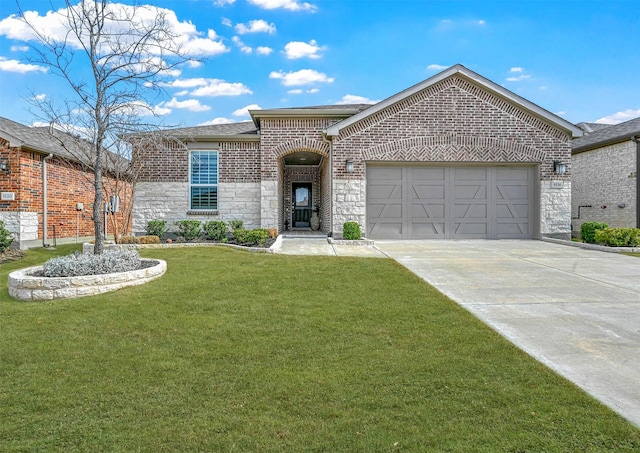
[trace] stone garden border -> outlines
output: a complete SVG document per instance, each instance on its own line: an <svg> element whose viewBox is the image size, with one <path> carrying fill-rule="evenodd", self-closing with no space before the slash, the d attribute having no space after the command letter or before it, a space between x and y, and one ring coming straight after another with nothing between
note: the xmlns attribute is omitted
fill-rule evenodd
<svg viewBox="0 0 640 453"><path fill-rule="evenodd" d="M159 277L165 273L167 268L166 260L141 258L142 262L156 262L157 264L151 267L125 272L97 275L70 277L41 277L30 275L43 268L41 265L22 269L11 272L8 279L10 296L16 299L24 301L46 301L67 298L74 298L94 295L113 291L125 287L143 284Z"/></svg>

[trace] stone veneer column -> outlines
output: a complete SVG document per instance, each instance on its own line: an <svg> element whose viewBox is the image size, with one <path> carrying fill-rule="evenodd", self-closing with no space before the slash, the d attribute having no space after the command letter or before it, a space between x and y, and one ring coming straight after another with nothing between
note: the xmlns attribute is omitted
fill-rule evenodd
<svg viewBox="0 0 640 453"><path fill-rule="evenodd" d="M0 220L4 221L5 225L5 228L13 234L14 243L18 244L21 249L23 241L38 240L38 212L0 212Z"/></svg>
<svg viewBox="0 0 640 453"><path fill-rule="evenodd" d="M261 181L261 228L278 228L278 198L279 194L278 189L278 182L274 180Z"/></svg>
<svg viewBox="0 0 640 453"><path fill-rule="evenodd" d="M544 180L540 182L540 209L541 217L540 221L541 225L541 236L570 240L571 238L571 181L562 181L562 188L552 188L552 181Z"/></svg>
<svg viewBox="0 0 640 453"><path fill-rule="evenodd" d="M342 236L344 222L351 221L355 221L359 224L364 236L366 229L366 180L346 179L334 179L333 184L333 223L334 235Z"/></svg>

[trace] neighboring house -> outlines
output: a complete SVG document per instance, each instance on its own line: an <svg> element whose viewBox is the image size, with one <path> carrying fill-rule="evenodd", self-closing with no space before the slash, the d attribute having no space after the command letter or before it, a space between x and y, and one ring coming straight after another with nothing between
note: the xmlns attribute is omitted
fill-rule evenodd
<svg viewBox="0 0 640 453"><path fill-rule="evenodd" d="M603 222L612 227L640 227L640 188L637 175L640 164L640 117L615 125L597 125L585 123L577 124L585 130L585 136L572 141L572 222L574 234L579 234L582 223L592 221Z"/></svg>
<svg viewBox="0 0 640 453"><path fill-rule="evenodd" d="M0 220L4 221L7 229L13 233L14 245L22 248L38 245L49 245L58 240L79 240L86 237L93 237L94 232L92 219L94 195L92 170L82 163L82 155L86 156L90 151L81 140L49 127L31 127L0 117ZM104 181L108 193L114 193L115 180L105 175ZM130 188L128 184L120 183L123 199Z"/></svg>
<svg viewBox="0 0 640 453"><path fill-rule="evenodd" d="M425 238L537 238L541 236L570 237L571 207L570 155L572 138L581 136L583 130L458 64L375 105L340 105L251 111L252 122L196 127L166 131L174 140L159 140L156 147L136 147L146 163L135 189L134 232L142 232L149 220L243 220L246 227L276 228L281 232L289 228L308 228L312 210L318 209L321 231L341 236L344 221L357 221L368 238L420 239Z"/></svg>

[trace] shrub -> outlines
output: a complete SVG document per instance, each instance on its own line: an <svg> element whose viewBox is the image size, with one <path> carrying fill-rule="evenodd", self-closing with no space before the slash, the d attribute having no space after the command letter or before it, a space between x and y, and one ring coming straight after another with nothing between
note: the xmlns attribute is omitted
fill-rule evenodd
<svg viewBox="0 0 640 453"><path fill-rule="evenodd" d="M268 229L267 230L269 239L270 238L276 238L278 235L278 230L275 228L270 228Z"/></svg>
<svg viewBox="0 0 640 453"><path fill-rule="evenodd" d="M361 231L358 223L353 221L349 222L345 222L343 225L343 238L349 240L357 240L361 238Z"/></svg>
<svg viewBox="0 0 640 453"><path fill-rule="evenodd" d="M137 241L135 236L131 235L123 235L125 236L120 236L118 242L120 244L136 244Z"/></svg>
<svg viewBox="0 0 640 453"><path fill-rule="evenodd" d="M165 220L152 220L147 223L146 231L147 235L162 237L167 231L166 222Z"/></svg>
<svg viewBox="0 0 640 453"><path fill-rule="evenodd" d="M5 252L11 245L13 241L12 234L9 230L6 229L4 221L0 220L0 253Z"/></svg>
<svg viewBox="0 0 640 453"><path fill-rule="evenodd" d="M201 222L197 220L184 220L176 222L178 229L177 235L183 238L187 241L198 239L202 235L201 228Z"/></svg>
<svg viewBox="0 0 640 453"><path fill-rule="evenodd" d="M595 241L596 243L612 247L635 247L640 245L640 229L636 228L605 228L596 230L595 231Z"/></svg>
<svg viewBox="0 0 640 453"><path fill-rule="evenodd" d="M595 243L595 234L596 230L608 228L608 224L597 222L586 222L581 225L581 237L584 242L591 243Z"/></svg>
<svg viewBox="0 0 640 453"><path fill-rule="evenodd" d="M155 235L146 235L142 236L139 236L135 238L137 244L158 244L161 242L159 237Z"/></svg>
<svg viewBox="0 0 640 453"><path fill-rule="evenodd" d="M249 230L242 228L238 228L233 231L233 236L237 244L247 246L263 246L266 242L268 235L267 229L260 228L251 230Z"/></svg>
<svg viewBox="0 0 640 453"><path fill-rule="evenodd" d="M75 253L71 255L53 258L47 261L43 266L43 275L46 277L65 277L95 275L119 272L124 272L138 269L141 263L137 251L129 249L108 249L101 255Z"/></svg>
<svg viewBox="0 0 640 453"><path fill-rule="evenodd" d="M225 240L228 231L227 224L223 221L209 221L204 223L203 228L204 233L207 238L216 241L221 241Z"/></svg>
<svg viewBox="0 0 640 453"><path fill-rule="evenodd" d="M243 221L241 220L231 220L229 223L232 232L236 230L244 228L243 227Z"/></svg>

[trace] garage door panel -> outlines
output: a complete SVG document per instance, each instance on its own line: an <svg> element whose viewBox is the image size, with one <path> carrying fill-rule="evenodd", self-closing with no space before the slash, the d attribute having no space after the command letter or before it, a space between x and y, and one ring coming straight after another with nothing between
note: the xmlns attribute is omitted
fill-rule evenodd
<svg viewBox="0 0 640 453"><path fill-rule="evenodd" d="M534 214L533 210L535 181L535 168L514 166L475 167L471 166L419 166L367 167L367 219L371 237L408 239L437 238L530 238L535 234L533 226Z"/></svg>

